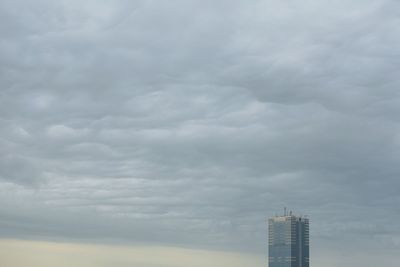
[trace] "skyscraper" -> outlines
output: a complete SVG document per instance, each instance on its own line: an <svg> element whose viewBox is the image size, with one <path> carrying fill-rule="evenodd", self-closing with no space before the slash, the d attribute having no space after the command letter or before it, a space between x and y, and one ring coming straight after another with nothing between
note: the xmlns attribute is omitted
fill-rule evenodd
<svg viewBox="0 0 400 267"><path fill-rule="evenodd" d="M294 216L291 211L288 215L285 208L284 216L277 216L273 217L268 220L269 228L269 261L269 267L309 267L309 218Z"/></svg>

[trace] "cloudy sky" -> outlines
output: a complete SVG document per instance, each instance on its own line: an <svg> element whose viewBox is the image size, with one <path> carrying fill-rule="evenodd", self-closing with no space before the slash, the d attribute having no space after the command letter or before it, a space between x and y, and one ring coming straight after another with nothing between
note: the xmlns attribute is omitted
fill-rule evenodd
<svg viewBox="0 0 400 267"><path fill-rule="evenodd" d="M308 214L311 222L311 260L313 266L397 267L400 259L400 207L400 93L399 89L400 45L400 2L390 0L304 0L266 0L234 1L230 0L114 1L30 1L0 0L0 222L0 258L8 267L31 266L85 266L198 267L201 259L209 261L199 266L264 266L267 247L267 218L281 212L285 205L298 214Z"/></svg>

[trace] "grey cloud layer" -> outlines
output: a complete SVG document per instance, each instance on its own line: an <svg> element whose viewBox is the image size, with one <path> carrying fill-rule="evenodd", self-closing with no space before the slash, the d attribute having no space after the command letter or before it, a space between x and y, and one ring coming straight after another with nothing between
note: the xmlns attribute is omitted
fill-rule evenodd
<svg viewBox="0 0 400 267"><path fill-rule="evenodd" d="M344 238L347 242L346 250L353 251L358 246L375 249L399 246L398 214L399 102L397 71L399 58L398 2L392 1L251 1L245 4L238 1L124 1L79 3L72 1L2 1L0 10L2 39L0 43L1 92L0 173L0 232L2 236L51 238L118 239L133 242L154 242L263 251L265 247L265 219L284 205L312 215L314 243L322 247L335 247ZM367 244L366 240L374 240L375 244Z"/></svg>

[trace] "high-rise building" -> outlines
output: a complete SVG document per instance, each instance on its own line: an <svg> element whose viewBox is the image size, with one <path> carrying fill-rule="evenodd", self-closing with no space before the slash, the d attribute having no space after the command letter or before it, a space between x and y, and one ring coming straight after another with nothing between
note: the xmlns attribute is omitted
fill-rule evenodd
<svg viewBox="0 0 400 267"><path fill-rule="evenodd" d="M288 214L285 209L284 216L277 216L273 217L268 220L269 228L269 259L268 257L269 267L309 267L309 220L305 217L292 215L292 211Z"/></svg>

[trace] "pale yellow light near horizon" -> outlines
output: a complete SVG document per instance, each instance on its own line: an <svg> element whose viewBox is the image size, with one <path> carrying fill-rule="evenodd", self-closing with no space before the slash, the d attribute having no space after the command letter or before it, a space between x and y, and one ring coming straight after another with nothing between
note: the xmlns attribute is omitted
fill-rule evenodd
<svg viewBox="0 0 400 267"><path fill-rule="evenodd" d="M4 239L0 241L0 266L9 267L115 267L224 267L266 267L266 260L265 256L254 254L213 251L190 249L173 247L153 246L123 246L105 245L62 243L39 241L8 240Z"/></svg>

